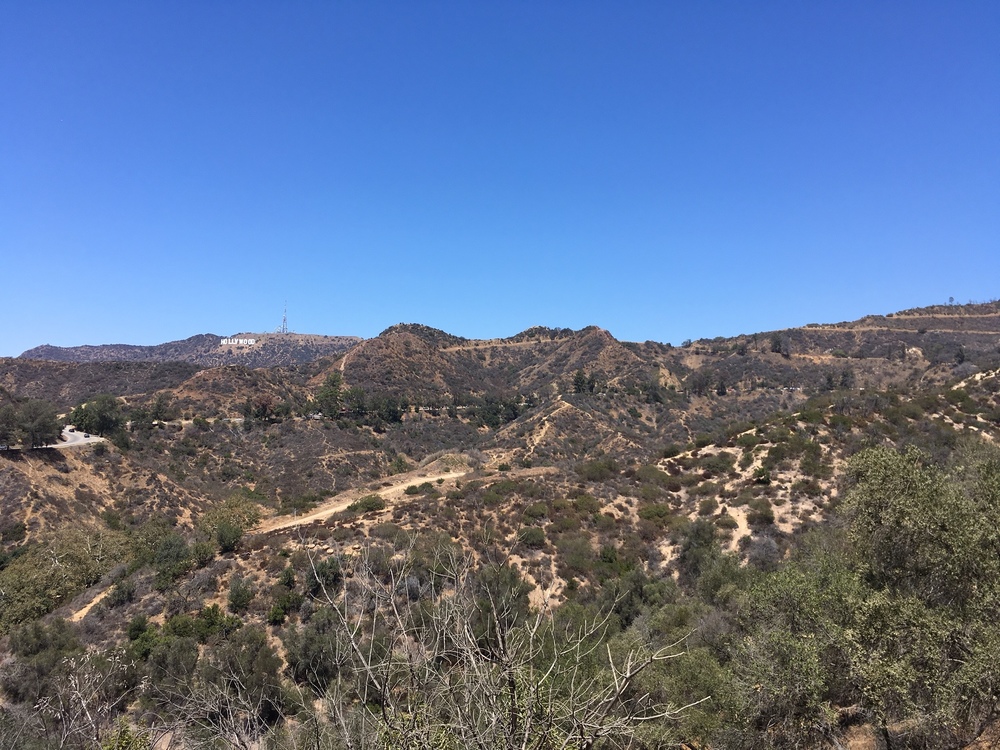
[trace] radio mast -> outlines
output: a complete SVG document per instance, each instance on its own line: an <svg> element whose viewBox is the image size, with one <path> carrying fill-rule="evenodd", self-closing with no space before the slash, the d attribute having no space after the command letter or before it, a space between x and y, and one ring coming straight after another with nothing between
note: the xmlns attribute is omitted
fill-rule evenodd
<svg viewBox="0 0 1000 750"><path fill-rule="evenodd" d="M286 334L290 332L287 325L287 300L284 306L284 310L281 327L277 329L276 333L281 334Z"/></svg>

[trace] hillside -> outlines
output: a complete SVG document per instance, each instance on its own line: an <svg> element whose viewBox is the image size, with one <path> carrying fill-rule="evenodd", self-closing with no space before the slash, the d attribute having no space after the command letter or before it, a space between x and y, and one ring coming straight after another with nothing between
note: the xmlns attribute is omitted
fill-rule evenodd
<svg viewBox="0 0 1000 750"><path fill-rule="evenodd" d="M283 366L310 362L323 357L336 356L362 339L355 337L286 333L278 334L240 333L224 338L214 334L201 334L179 341L150 346L114 344L61 347L46 345L33 348L19 355L23 359L69 362L185 362L205 367L228 365L239 365L256 368ZM233 340L241 343L226 343Z"/></svg>
<svg viewBox="0 0 1000 750"><path fill-rule="evenodd" d="M0 453L0 628L11 667L0 685L12 709L0 715L0 730L40 697L26 687L37 637L62 643L67 632L94 651L124 647L146 681L122 688L153 727L196 713L207 693L186 693L178 684L210 688L212 670L255 644L254 688L313 697L280 699L251 723L253 737L336 729L324 711L361 711L359 676L384 674L359 658L379 639L396 644L385 653L434 667L423 682L382 693L382 705L411 719L419 714L407 696L437 707L436 669L467 678L461 663L489 673L505 664L499 633L521 645L532 616L555 618L564 634L603 620L602 647L584 658L596 680L608 678L608 661L676 651L668 662L649 661L613 712L630 720L646 705L688 706L634 746L655 748L668 741L713 748L876 747L962 747L993 734L1000 706L988 690L997 674L986 657L995 622L993 557L955 552L992 545L991 523L973 524L963 512L1000 520L996 443L1000 438L1000 307L994 304L928 308L858 321L683 343L622 343L602 329L532 329L507 339L468 340L420 325L400 324L335 356L289 366L4 361L0 381L8 400L43 397L69 405L103 391L119 396L107 444ZM463 632L475 634L469 652L438 651ZM858 515L863 507L880 519L865 533ZM225 690L213 697L255 712ZM871 489L909 474L891 493ZM884 511L883 498L912 505ZM943 558L934 545L948 534Z"/></svg>
<svg viewBox="0 0 1000 750"><path fill-rule="evenodd" d="M102 393L112 393L123 396L147 394L176 387L184 382L200 369L197 365L181 362L148 363L143 362L70 363L16 358L0 358L0 393L17 398L43 399L53 402L62 410Z"/></svg>

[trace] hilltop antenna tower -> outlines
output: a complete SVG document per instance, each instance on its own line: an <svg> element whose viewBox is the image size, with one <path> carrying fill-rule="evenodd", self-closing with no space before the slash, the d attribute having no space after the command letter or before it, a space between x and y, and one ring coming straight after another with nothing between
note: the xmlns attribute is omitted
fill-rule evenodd
<svg viewBox="0 0 1000 750"><path fill-rule="evenodd" d="M284 310L283 314L282 323L280 327L276 333L285 334L290 333L287 325L287 300L284 306Z"/></svg>

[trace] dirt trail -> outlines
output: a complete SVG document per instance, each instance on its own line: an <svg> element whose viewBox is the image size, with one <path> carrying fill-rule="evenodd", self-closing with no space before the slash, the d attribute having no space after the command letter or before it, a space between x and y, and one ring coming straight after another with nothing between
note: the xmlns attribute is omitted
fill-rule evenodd
<svg viewBox="0 0 1000 750"><path fill-rule="evenodd" d="M95 596L92 600L68 618L70 622L79 622L98 604L111 592L111 586Z"/></svg>
<svg viewBox="0 0 1000 750"><path fill-rule="evenodd" d="M529 453L533 452L545 437L550 427L550 419L560 412L572 406L563 400L560 394L558 398L560 405L542 418L541 423L541 428L536 435L534 432L529 438L530 442L528 449Z"/></svg>
<svg viewBox="0 0 1000 750"><path fill-rule="evenodd" d="M851 332L861 331L870 332L907 333L916 333L914 329L902 327L880 326L861 326L846 328L838 328L834 326L816 326L802 329L808 332L818 331ZM954 329L937 328L927 328L927 332L934 333L977 334L996 335L996 330Z"/></svg>
<svg viewBox="0 0 1000 750"><path fill-rule="evenodd" d="M481 350L489 348L512 348L536 346L540 343L544 343L537 340L508 341L498 340L480 340L475 343L455 345L441 348L441 352L468 351L472 351Z"/></svg>
<svg viewBox="0 0 1000 750"><path fill-rule="evenodd" d="M339 367L339 371L343 374L345 371L345 369L348 359L353 352L353 348L345 353L340 362Z"/></svg>
<svg viewBox="0 0 1000 750"><path fill-rule="evenodd" d="M430 482L435 483L439 480L459 479L469 473L472 469L464 468L460 470L453 470L434 473L409 472L396 482L387 487L381 487L373 489L365 487L350 490L323 504L303 515L291 517L283 516L266 519L252 531L256 534L265 533L305 525L328 518L332 514L345 510L352 503L366 494L377 494L387 501L397 500L402 496L408 486Z"/></svg>

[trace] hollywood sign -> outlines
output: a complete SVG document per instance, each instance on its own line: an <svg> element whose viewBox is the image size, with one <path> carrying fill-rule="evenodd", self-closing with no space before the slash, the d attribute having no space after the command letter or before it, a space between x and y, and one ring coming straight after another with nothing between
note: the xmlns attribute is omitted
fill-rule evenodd
<svg viewBox="0 0 1000 750"><path fill-rule="evenodd" d="M257 340L253 338L222 338L219 345L237 345L252 346L256 344Z"/></svg>

